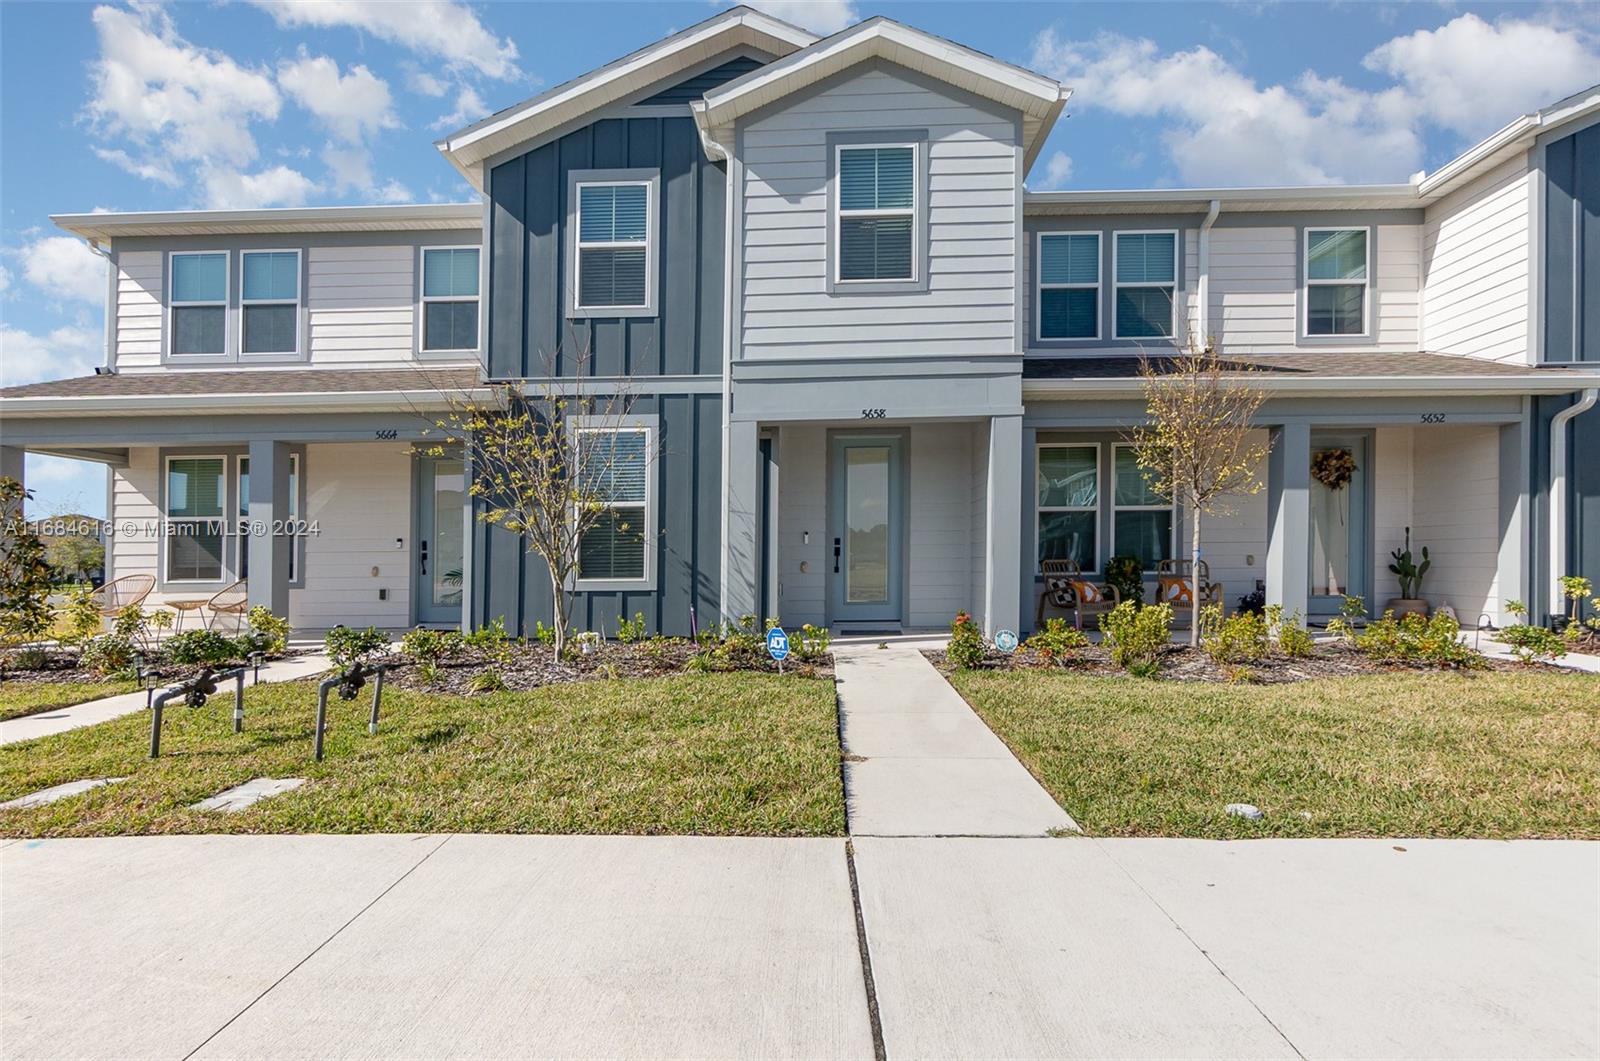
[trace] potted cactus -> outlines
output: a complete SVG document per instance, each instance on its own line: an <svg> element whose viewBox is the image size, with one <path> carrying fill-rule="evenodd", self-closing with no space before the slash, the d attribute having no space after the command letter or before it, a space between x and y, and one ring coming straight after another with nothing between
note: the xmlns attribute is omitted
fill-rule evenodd
<svg viewBox="0 0 1600 1061"><path fill-rule="evenodd" d="M1410 527L1405 528L1405 548L1392 551L1391 555L1393 560L1388 569L1397 576L1401 595L1386 602L1384 610L1393 612L1396 617L1412 614L1428 615L1428 604L1420 595L1423 578L1431 565L1428 547L1422 547L1420 563L1414 559L1411 547Z"/></svg>

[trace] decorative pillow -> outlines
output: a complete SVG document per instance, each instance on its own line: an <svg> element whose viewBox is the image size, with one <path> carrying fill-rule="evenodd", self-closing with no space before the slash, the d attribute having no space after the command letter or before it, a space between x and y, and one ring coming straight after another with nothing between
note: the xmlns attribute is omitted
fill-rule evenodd
<svg viewBox="0 0 1600 1061"><path fill-rule="evenodd" d="M1069 607L1071 603L1071 579L1063 576L1046 576L1045 581L1045 593L1054 604L1059 607Z"/></svg>
<svg viewBox="0 0 1600 1061"><path fill-rule="evenodd" d="M1190 585L1186 579L1164 578L1160 580L1161 590L1161 602L1171 604L1192 604L1192 597Z"/></svg>
<svg viewBox="0 0 1600 1061"><path fill-rule="evenodd" d="M1085 604L1097 603L1103 600L1103 596L1099 587L1087 581L1074 580L1070 583L1080 603Z"/></svg>

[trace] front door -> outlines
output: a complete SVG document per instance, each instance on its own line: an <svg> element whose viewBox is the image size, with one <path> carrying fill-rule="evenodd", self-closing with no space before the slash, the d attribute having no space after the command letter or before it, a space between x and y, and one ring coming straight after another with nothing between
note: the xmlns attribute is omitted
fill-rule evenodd
<svg viewBox="0 0 1600 1061"><path fill-rule="evenodd" d="M461 459L425 457L419 459L419 500L414 550L417 622L422 624L458 626L462 619L463 585L464 471Z"/></svg>
<svg viewBox="0 0 1600 1061"><path fill-rule="evenodd" d="M1370 562L1368 529L1369 444L1365 435L1313 432L1311 441L1312 471L1310 486L1310 582L1309 611L1314 615L1338 614L1346 596L1368 596Z"/></svg>
<svg viewBox="0 0 1600 1061"><path fill-rule="evenodd" d="M829 502L829 621L891 625L901 621L903 585L903 440L899 435L861 436L835 436L832 441L832 471Z"/></svg>

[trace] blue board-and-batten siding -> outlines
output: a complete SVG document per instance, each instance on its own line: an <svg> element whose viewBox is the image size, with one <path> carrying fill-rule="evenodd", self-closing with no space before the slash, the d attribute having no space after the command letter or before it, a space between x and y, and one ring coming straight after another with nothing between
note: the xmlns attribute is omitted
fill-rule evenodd
<svg viewBox="0 0 1600 1061"><path fill-rule="evenodd" d="M688 636L691 605L701 628L716 622L719 603L721 402L718 395L677 394L642 397L632 405L630 413L657 416L661 451L654 468L658 521L655 543L656 578L654 590L590 592L575 594L571 619L575 631L593 630L614 637L618 618L644 614L650 632ZM553 611L548 569L539 556L528 553L520 536L475 521L473 534L474 572L478 587L469 621L474 629L501 617L510 632L532 635L537 620L551 625Z"/></svg>
<svg viewBox="0 0 1600 1061"><path fill-rule="evenodd" d="M731 60L661 91L640 102L643 106L682 104L700 98L709 90L731 81L764 65L761 60L751 57L739 57Z"/></svg>
<svg viewBox="0 0 1600 1061"><path fill-rule="evenodd" d="M1600 123L1549 143L1546 148L1544 166L1546 174L1544 259L1545 285L1545 328L1544 357L1548 362L1600 361Z"/></svg>
<svg viewBox="0 0 1600 1061"><path fill-rule="evenodd" d="M725 198L727 186L725 167L705 159L692 119L686 116L603 119L497 165L490 172L488 369L494 379L550 375L567 375L582 361L589 376L721 374ZM662 199L658 211L657 317L567 319L567 278L572 241L567 224L568 177L572 170L658 169Z"/></svg>

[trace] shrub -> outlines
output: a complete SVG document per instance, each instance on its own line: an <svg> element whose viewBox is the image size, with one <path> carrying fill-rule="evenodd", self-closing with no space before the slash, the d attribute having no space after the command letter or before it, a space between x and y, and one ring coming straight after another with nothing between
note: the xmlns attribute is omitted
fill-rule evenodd
<svg viewBox="0 0 1600 1061"><path fill-rule="evenodd" d="M167 658L173 663L183 665L219 665L241 658L241 644L230 638L206 629L196 629L175 635L167 640L165 647Z"/></svg>
<svg viewBox="0 0 1600 1061"><path fill-rule="evenodd" d="M1288 656L1298 658L1310 656L1314 649L1314 641L1309 631L1304 627L1299 610L1285 618L1281 605L1275 605L1267 608L1266 619L1273 639L1279 651Z"/></svg>
<svg viewBox="0 0 1600 1061"><path fill-rule="evenodd" d="M364 661L387 650L389 642L387 637L374 626L363 629L338 626L328 632L325 638L326 651L335 668L344 669L356 663Z"/></svg>
<svg viewBox="0 0 1600 1061"><path fill-rule="evenodd" d="M125 673L133 668L136 648L129 640L114 633L110 633L94 639L84 647L79 660L80 667L102 677Z"/></svg>
<svg viewBox="0 0 1600 1061"><path fill-rule="evenodd" d="M536 620L534 635L534 639L539 643L547 646L553 646L555 642L555 628L545 626L542 621Z"/></svg>
<svg viewBox="0 0 1600 1061"><path fill-rule="evenodd" d="M667 637L663 635L657 634L643 642L642 650L646 657L658 666L666 666L671 663L676 648L686 643L684 639Z"/></svg>
<svg viewBox="0 0 1600 1061"><path fill-rule="evenodd" d="M401 641L401 652L416 663L436 666L440 660L454 657L460 654L464 647L462 635L456 630L439 630L417 627L403 635Z"/></svg>
<svg viewBox="0 0 1600 1061"><path fill-rule="evenodd" d="M1446 667L1474 667L1483 665L1483 657L1459 641L1459 621L1440 611L1429 620L1418 614L1410 614L1396 620L1392 612L1386 612L1383 617L1371 623L1355 640L1356 648L1375 661Z"/></svg>
<svg viewBox="0 0 1600 1061"><path fill-rule="evenodd" d="M506 629L503 618L497 617L490 623L462 635L462 643L465 647L482 655L492 661L503 665L510 662L512 654L511 639ZM549 643L554 646L554 633L552 629ZM570 643L564 647L570 651L572 647Z"/></svg>
<svg viewBox="0 0 1600 1061"><path fill-rule="evenodd" d="M1107 562L1105 573L1107 583L1119 591L1122 600L1130 600L1141 607L1144 602L1144 567L1139 558L1129 555L1110 557Z"/></svg>
<svg viewBox="0 0 1600 1061"><path fill-rule="evenodd" d="M246 636L251 646L250 651L275 656L282 655L287 649L290 626L288 619L276 615L267 607L259 605L250 609L247 617L249 632Z"/></svg>
<svg viewBox="0 0 1600 1061"><path fill-rule="evenodd" d="M1171 606L1165 603L1139 608L1126 600L1100 617L1100 626L1113 662L1136 677L1152 677L1159 671L1161 658L1167 650L1170 642Z"/></svg>
<svg viewBox="0 0 1600 1061"><path fill-rule="evenodd" d="M1265 606L1265 592L1261 590L1256 590L1248 594L1244 595L1239 598L1236 611L1256 614L1264 613Z"/></svg>
<svg viewBox="0 0 1600 1061"><path fill-rule="evenodd" d="M25 503L33 497L19 480L0 476L0 645L19 645L44 638L54 624L54 612L48 601L52 588L52 575L46 562L44 544L25 517Z"/></svg>
<svg viewBox="0 0 1600 1061"><path fill-rule="evenodd" d="M1521 662L1530 664L1540 660L1553 660L1563 656L1567 653L1566 638L1545 627L1519 624L1507 628L1499 632L1498 639L1510 647Z"/></svg>
<svg viewBox="0 0 1600 1061"><path fill-rule="evenodd" d="M1258 661L1267 655L1269 644L1269 620L1263 615L1241 611L1224 619L1220 605L1212 604L1201 608L1201 647L1214 662L1221 664L1235 664Z"/></svg>
<svg viewBox="0 0 1600 1061"><path fill-rule="evenodd" d="M985 646L981 632L969 614L963 611L957 614L951 625L951 634L947 650L947 658L953 666L959 669L970 669L981 665L985 655Z"/></svg>
<svg viewBox="0 0 1600 1061"><path fill-rule="evenodd" d="M1060 617L1051 617L1046 620L1044 628L1036 632L1025 641L1022 647L1048 661L1065 659L1076 649L1086 647L1089 643L1087 636Z"/></svg>
<svg viewBox="0 0 1600 1061"><path fill-rule="evenodd" d="M626 644L642 640L647 635L647 626L643 612L635 614L632 620L619 619L617 629L617 641Z"/></svg>
<svg viewBox="0 0 1600 1061"><path fill-rule="evenodd" d="M4 666L19 670L34 670L43 669L49 661L48 653L43 647L31 646L13 650L5 660Z"/></svg>
<svg viewBox="0 0 1600 1061"><path fill-rule="evenodd" d="M827 628L807 623L802 625L798 637L790 641L798 658L804 662L812 662L828 654L831 644L831 631Z"/></svg>
<svg viewBox="0 0 1600 1061"><path fill-rule="evenodd" d="M505 681L498 667L489 666L484 668L473 675L468 684L469 690L474 693L487 693L500 691L505 689Z"/></svg>
<svg viewBox="0 0 1600 1061"><path fill-rule="evenodd" d="M101 632L102 619L98 604L94 598L94 588L87 584L78 584L70 593L64 609L66 631L60 639L66 645L86 645Z"/></svg>

